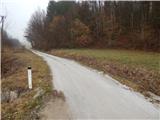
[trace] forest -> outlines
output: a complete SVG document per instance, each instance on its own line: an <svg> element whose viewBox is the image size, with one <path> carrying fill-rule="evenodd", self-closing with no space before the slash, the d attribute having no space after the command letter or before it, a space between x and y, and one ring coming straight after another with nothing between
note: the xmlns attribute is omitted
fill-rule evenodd
<svg viewBox="0 0 160 120"><path fill-rule="evenodd" d="M46 11L39 9L33 13L27 27L25 32L25 36L31 44L33 48L41 50L50 50L56 48L112 48L133 49L155 51L160 51L160 2L150 1L88 1L61 1L57 2L53 1L50 1Z"/></svg>

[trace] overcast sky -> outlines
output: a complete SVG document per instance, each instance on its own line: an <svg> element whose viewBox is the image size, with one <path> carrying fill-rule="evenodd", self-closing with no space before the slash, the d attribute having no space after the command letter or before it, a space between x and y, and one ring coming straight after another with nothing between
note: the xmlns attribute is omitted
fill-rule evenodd
<svg viewBox="0 0 160 120"><path fill-rule="evenodd" d="M24 37L24 32L26 28L31 16L34 12L36 10L39 8L46 10L48 3L49 0L0 0L0 15L6 15L5 28L10 35L15 38L19 39L22 43L26 43L26 39Z"/></svg>

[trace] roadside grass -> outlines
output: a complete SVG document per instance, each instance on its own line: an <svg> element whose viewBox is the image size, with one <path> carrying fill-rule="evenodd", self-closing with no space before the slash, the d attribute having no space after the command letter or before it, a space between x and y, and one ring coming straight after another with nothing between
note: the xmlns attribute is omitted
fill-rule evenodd
<svg viewBox="0 0 160 120"><path fill-rule="evenodd" d="M72 55L77 55L89 57L92 57L99 60L103 60L115 62L122 64L133 65L133 66L144 67L148 69L150 69L158 71L160 68L160 55L159 53L149 52L140 51L128 50L124 50L118 49L120 50L110 49L61 49L57 51Z"/></svg>
<svg viewBox="0 0 160 120"><path fill-rule="evenodd" d="M160 96L160 86L159 88L160 82L160 76L159 72L160 68L160 55L159 53L149 52L139 51L129 50L109 49L54 49L50 51L47 53L51 54L66 58L73 59L80 62L81 63L90 67L103 71L111 76L121 83L126 85L132 88L136 91L140 92L144 95L148 97L151 97L149 93L150 92Z"/></svg>
<svg viewBox="0 0 160 120"><path fill-rule="evenodd" d="M18 91L18 97L11 101L6 101L1 103L1 119L4 120L16 120L35 119L36 116L34 111L38 110L42 104L45 97L50 96L52 91L52 85L50 72L49 68L45 62L40 57L25 49L17 49L15 50L5 49L2 54L7 55L8 53L8 56L5 65L5 69L7 70L5 74L2 74L1 87L2 93L13 91ZM27 73L27 69L28 65L32 67L33 85L33 89L31 90L28 89ZM10 65L11 61L13 61L12 64L11 63ZM4 66L4 64L1 65Z"/></svg>

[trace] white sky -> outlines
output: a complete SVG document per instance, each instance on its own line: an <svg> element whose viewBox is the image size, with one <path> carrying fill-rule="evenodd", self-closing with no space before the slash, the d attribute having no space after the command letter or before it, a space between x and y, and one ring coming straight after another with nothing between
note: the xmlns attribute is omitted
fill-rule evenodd
<svg viewBox="0 0 160 120"><path fill-rule="evenodd" d="M24 32L26 28L31 16L34 12L36 10L39 8L46 10L49 0L0 0L0 15L4 15L8 16L6 18L4 29L5 28L9 34L10 35L15 38L19 39L23 44L27 44L26 39L24 37Z"/></svg>

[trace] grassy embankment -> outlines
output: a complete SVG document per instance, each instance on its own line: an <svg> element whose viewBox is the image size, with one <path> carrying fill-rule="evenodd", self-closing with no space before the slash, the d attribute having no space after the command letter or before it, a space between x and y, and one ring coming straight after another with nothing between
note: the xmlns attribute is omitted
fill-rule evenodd
<svg viewBox="0 0 160 120"><path fill-rule="evenodd" d="M36 119L36 110L38 110L46 97L51 95L52 87L50 72L48 67L44 61L38 56L27 50L17 49L19 50L8 49L4 49L2 52L2 74L1 87L4 100L2 101L1 108L1 114L2 120L15 120ZM33 89L31 90L28 89L27 76L27 68L28 66L32 66L33 85Z"/></svg>
<svg viewBox="0 0 160 120"><path fill-rule="evenodd" d="M157 95L160 95L160 78L159 71L160 67L159 65L160 55L159 53L136 51L107 49L102 50L94 49L62 49L60 50L53 50L48 53L50 53L59 56L77 60L77 61L81 62L81 63L105 72L105 73L109 74L117 80L122 83L134 89L135 90L140 92L146 96L149 96L148 91L149 91Z"/></svg>

